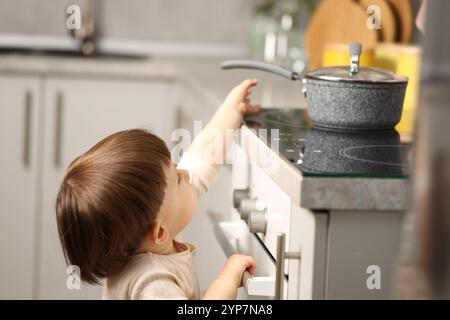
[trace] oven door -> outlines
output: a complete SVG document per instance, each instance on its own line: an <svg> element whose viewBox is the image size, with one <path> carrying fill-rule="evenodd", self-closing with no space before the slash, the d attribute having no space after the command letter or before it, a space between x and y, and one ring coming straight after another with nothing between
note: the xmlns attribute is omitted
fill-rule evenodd
<svg viewBox="0 0 450 320"><path fill-rule="evenodd" d="M277 281L283 281L282 290L283 294L280 293L280 298L283 299L287 298L288 286L287 278L284 273L278 273L279 280L277 280L277 272L276 264L272 256L262 244L260 239L249 231L247 224L240 219L235 221L215 222L214 230L216 238L223 250L226 256L229 257L234 254L243 254L251 256L255 259L256 265L256 276L252 276L247 272L244 273L242 286L244 290L239 290L238 299L273 299L276 294Z"/></svg>
<svg viewBox="0 0 450 320"><path fill-rule="evenodd" d="M266 226L264 232L257 232L261 230L253 230L258 238L262 241L271 254L275 258L277 254L277 236L280 232L286 234L286 241L285 245L287 250L290 250L291 203L291 199L265 172L255 164L250 164L250 178L249 190L250 198L255 200L255 209L264 209L265 217L263 224ZM252 220L252 214L259 212L250 212L247 221L250 224L254 223ZM255 222L261 224L260 219ZM295 250L299 248L291 248ZM284 271L287 273L287 269Z"/></svg>
<svg viewBox="0 0 450 320"><path fill-rule="evenodd" d="M258 237L270 253L275 260L277 253L277 238L280 233L285 233L285 246L288 251L298 251L299 247L290 244L291 212L291 199L269 175L255 163L251 161L249 156L239 144L233 144L233 167L232 178L234 215L246 221L249 227L249 231ZM284 272L288 274L287 267Z"/></svg>

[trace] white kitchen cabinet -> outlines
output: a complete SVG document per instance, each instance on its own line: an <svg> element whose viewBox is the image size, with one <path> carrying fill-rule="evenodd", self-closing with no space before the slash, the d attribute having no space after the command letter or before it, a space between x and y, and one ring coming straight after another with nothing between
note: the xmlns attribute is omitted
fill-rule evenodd
<svg viewBox="0 0 450 320"><path fill-rule="evenodd" d="M101 139L116 131L132 128L148 128L168 142L171 132L175 126L175 105L176 92L173 83L163 82L72 79L62 78L50 78L46 80L43 98L45 105L45 114L43 140L43 198L41 224L41 247L39 279L39 298L48 299L97 299L101 297L101 287L82 284L80 290L70 290L65 287L68 276L57 232L55 216L55 199L66 168L74 158L86 151Z"/></svg>
<svg viewBox="0 0 450 320"><path fill-rule="evenodd" d="M1 170L0 187L0 251L3 257L0 266L0 299L31 299L33 293L34 259L36 239L35 228L38 198L37 181L38 177L39 123L40 107L39 100L40 82L37 77L25 76L2 76L0 78L0 166Z"/></svg>
<svg viewBox="0 0 450 320"><path fill-rule="evenodd" d="M330 210L329 217L327 271L327 283L325 295L325 299L391 299L395 281L395 265L398 256L401 231L401 226L403 215L401 211L348 211L342 212L335 210Z"/></svg>
<svg viewBox="0 0 450 320"><path fill-rule="evenodd" d="M290 297L298 299L390 299L393 287L396 261L398 253L398 244L400 240L400 229L402 218L402 211L340 211L336 210L322 211L313 211L293 205L292 222L290 233L291 241L297 243L302 255L301 261L289 260L289 279Z"/></svg>

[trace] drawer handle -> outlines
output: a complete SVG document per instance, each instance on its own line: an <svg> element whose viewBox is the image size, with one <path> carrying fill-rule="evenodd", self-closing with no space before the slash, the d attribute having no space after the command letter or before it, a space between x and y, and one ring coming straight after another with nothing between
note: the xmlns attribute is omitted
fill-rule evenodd
<svg viewBox="0 0 450 320"><path fill-rule="evenodd" d="M24 167L28 168L30 165L30 159L31 135L32 129L31 131L32 121L32 94L30 90L27 90L25 94L24 126L23 147L23 161Z"/></svg>
<svg viewBox="0 0 450 320"><path fill-rule="evenodd" d="M276 280L275 277L271 276L254 277L247 271L245 271L242 278L242 286L247 290L248 295L265 296L275 296L275 284Z"/></svg>
<svg viewBox="0 0 450 320"><path fill-rule="evenodd" d="M61 150L62 136L61 138L62 132L63 110L63 96L61 92L56 93L55 112L55 125L54 148L54 165L56 168L60 168L61 164Z"/></svg>
<svg viewBox="0 0 450 320"><path fill-rule="evenodd" d="M284 289L284 272L285 260L290 259L294 259L301 260L301 252L285 252L285 241L286 237L285 233L281 232L276 235L277 237L276 268L275 277L253 277L248 271L244 272L242 282L243 285L246 289L249 295L271 296L278 300L283 297ZM239 250L235 248L228 238L219 221L218 223L211 212L209 215L212 219L214 224L214 231L216 238L226 255L229 256L238 253ZM236 223L236 228L240 228L240 224L246 224L241 220ZM236 247L240 246L236 238Z"/></svg>
<svg viewBox="0 0 450 320"><path fill-rule="evenodd" d="M243 279L243 285L246 289L249 295L269 296L273 296L275 300L279 300L283 297L284 289L284 264L286 259L301 259L301 252L285 252L285 233L279 233L277 236L277 247L276 270L276 277L253 277L248 271L244 272Z"/></svg>
<svg viewBox="0 0 450 320"><path fill-rule="evenodd" d="M249 295L264 296L275 296L275 277L266 276L260 277L254 277L247 271L245 271L242 278L242 285L246 290ZM238 249L235 248L228 238L220 224L216 222L214 225L214 231L216 238L224 252L227 257L231 256L231 255L240 253ZM238 224L246 224L242 221L236 222L238 228Z"/></svg>

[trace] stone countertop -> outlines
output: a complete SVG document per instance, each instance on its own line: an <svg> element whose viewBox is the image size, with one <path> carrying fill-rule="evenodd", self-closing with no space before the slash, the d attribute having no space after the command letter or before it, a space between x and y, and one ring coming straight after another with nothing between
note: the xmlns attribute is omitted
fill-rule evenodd
<svg viewBox="0 0 450 320"><path fill-rule="evenodd" d="M239 139L239 144L249 156L251 162L256 164L260 167L287 193L298 206L311 209L322 210L371 210L376 211L407 210L409 201L410 179L403 178L344 177L306 176L289 162L276 153L262 140L257 135L253 130L244 125L241 129Z"/></svg>
<svg viewBox="0 0 450 320"><path fill-rule="evenodd" d="M173 64L162 61L157 62L153 59L101 58L68 57L55 55L56 56L33 54L0 54L0 73L6 73L44 76L67 77L113 78L133 78L137 79L158 78L162 78L173 79L176 74L176 69Z"/></svg>
<svg viewBox="0 0 450 320"><path fill-rule="evenodd" d="M253 94L253 100L266 106L306 108L306 102L301 93L301 84L297 82L291 82L277 76L256 71L246 70L234 70L224 71L219 68L221 60L214 59L176 58L151 58L147 59L137 58L99 58L73 57L21 54L0 54L0 74L15 74L56 77L77 77L95 79L115 79L150 80L155 79L167 81L177 81L193 87L199 93L215 108L221 103L230 89L246 78L258 78L260 82Z"/></svg>

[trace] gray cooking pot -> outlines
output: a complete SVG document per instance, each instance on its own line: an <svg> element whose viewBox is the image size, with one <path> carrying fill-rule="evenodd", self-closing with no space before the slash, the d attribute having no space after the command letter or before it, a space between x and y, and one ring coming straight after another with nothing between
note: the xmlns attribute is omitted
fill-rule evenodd
<svg viewBox="0 0 450 320"><path fill-rule="evenodd" d="M377 130L394 128L401 118L405 93L408 82L407 78L382 69L374 68L359 67L359 59L362 49L361 44L353 43L350 47L350 66L326 67L300 74L275 65L259 61L245 60L232 60L223 62L220 66L224 69L240 68L261 70L279 75L291 80L301 80L303 84L303 93L307 99L308 113L315 126L319 127L346 130Z"/></svg>

